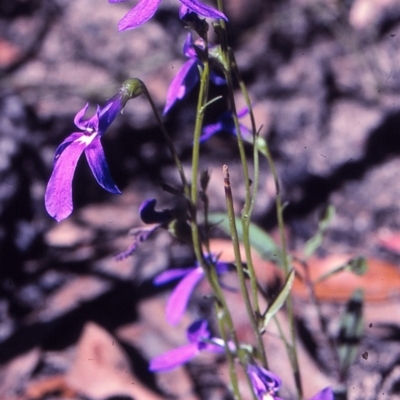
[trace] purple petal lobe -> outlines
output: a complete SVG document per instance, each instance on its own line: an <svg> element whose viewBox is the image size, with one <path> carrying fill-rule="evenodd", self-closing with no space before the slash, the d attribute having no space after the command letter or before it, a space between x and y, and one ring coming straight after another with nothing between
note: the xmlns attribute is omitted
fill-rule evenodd
<svg viewBox="0 0 400 400"><path fill-rule="evenodd" d="M201 267L197 267L186 275L179 283L173 291L170 296L167 303L166 308L166 319L171 325L175 325L179 322L183 315L185 311L191 294L195 287L204 276L204 273Z"/></svg>
<svg viewBox="0 0 400 400"><path fill-rule="evenodd" d="M148 199L141 204L139 211L140 217L145 224L164 223L168 222L172 220L172 214L170 210L156 211L155 208L156 203L156 199Z"/></svg>
<svg viewBox="0 0 400 400"><path fill-rule="evenodd" d="M216 122L218 123L208 125L203 128L203 133L200 137L200 143L202 143L208 140L215 134L223 130L223 127L221 122Z"/></svg>
<svg viewBox="0 0 400 400"><path fill-rule="evenodd" d="M115 96L108 100L106 104L99 110L98 115L99 122L98 125L100 134L104 133L114 120L121 111L123 107L122 101L122 97L120 93L117 93Z"/></svg>
<svg viewBox="0 0 400 400"><path fill-rule="evenodd" d="M76 115L74 118L74 122L77 127L83 130L87 129L86 128L86 126L82 121L84 116L89 106L89 103L87 103Z"/></svg>
<svg viewBox="0 0 400 400"><path fill-rule="evenodd" d="M187 362L199 353L198 345L192 343L187 345L176 348L154 358L150 361L149 370L152 371L162 371L172 369L177 367Z"/></svg>
<svg viewBox="0 0 400 400"><path fill-rule="evenodd" d="M226 16L221 12L211 7L204 4L198 0L180 0L184 5L192 11L202 16L211 18L228 20Z"/></svg>
<svg viewBox="0 0 400 400"><path fill-rule="evenodd" d="M87 146L86 141L76 140L68 146L63 148L56 159L53 171L47 186L45 196L45 206L48 213L59 222L69 216L73 210L72 195L72 181L75 169L80 156Z"/></svg>
<svg viewBox="0 0 400 400"><path fill-rule="evenodd" d="M108 0L109 3L117 3L127 1L125 0Z"/></svg>
<svg viewBox="0 0 400 400"><path fill-rule="evenodd" d="M188 8L182 4L179 9L179 18L182 19L183 19L185 15L189 12Z"/></svg>
<svg viewBox="0 0 400 400"><path fill-rule="evenodd" d="M90 145L86 149L85 153L87 160L92 172L100 186L101 186L105 189L111 193L118 194L122 194L112 179L100 140L100 136L96 134L96 136Z"/></svg>
<svg viewBox="0 0 400 400"><path fill-rule="evenodd" d="M152 18L156 11L161 1L162 0L140 0L138 4L127 13L119 22L118 27L119 31L136 28Z"/></svg>
<svg viewBox="0 0 400 400"><path fill-rule="evenodd" d="M190 343L194 343L201 344L204 339L209 339L211 335L209 330L208 328L208 324L207 320L197 320L191 324L187 330L187 336Z"/></svg>
<svg viewBox="0 0 400 400"><path fill-rule="evenodd" d="M177 279L181 278L185 276L193 270L195 268L185 268L183 269L179 268L175 268L177 269L171 269L163 272L156 276L153 282L157 286L165 284Z"/></svg>
<svg viewBox="0 0 400 400"><path fill-rule="evenodd" d="M281 384L281 379L276 375L262 367L254 364L249 364L247 368L247 372L252 383L253 389L255 393L259 398L263 398L263 395L267 393L270 394L276 394L280 388Z"/></svg>
<svg viewBox="0 0 400 400"><path fill-rule="evenodd" d="M213 71L211 71L210 78L210 79L215 85L219 86L226 85L226 80L218 75Z"/></svg>
<svg viewBox="0 0 400 400"><path fill-rule="evenodd" d="M163 115L166 115L171 108L178 99L182 99L186 93L190 92L199 81L199 72L197 66L198 61L194 59L190 59L184 64L175 76L172 81L168 89L166 103L164 108Z"/></svg>
<svg viewBox="0 0 400 400"><path fill-rule="evenodd" d="M329 387L327 387L312 397L310 400L333 400L334 398L333 392L331 388Z"/></svg>

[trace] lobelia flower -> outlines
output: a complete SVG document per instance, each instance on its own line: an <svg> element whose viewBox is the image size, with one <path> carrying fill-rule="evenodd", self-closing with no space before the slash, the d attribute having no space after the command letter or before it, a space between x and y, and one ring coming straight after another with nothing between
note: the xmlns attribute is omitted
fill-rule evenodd
<svg viewBox="0 0 400 400"><path fill-rule="evenodd" d="M279 399L275 396L279 390L281 386L281 379L276 375L262 367L255 364L249 364L247 367L247 373L251 381L255 395L256 395L257 399L264 400L268 400Z"/></svg>
<svg viewBox="0 0 400 400"><path fill-rule="evenodd" d="M172 292L167 302L166 309L166 320L172 325L176 325L181 319L187 307L191 294L196 286L205 276L204 272L201 266L182 269L173 269L162 272L154 279L154 284L159 286L177 279L181 279L178 284ZM216 262L215 267L218 275L222 274L229 271L229 265L221 262Z"/></svg>
<svg viewBox="0 0 400 400"><path fill-rule="evenodd" d="M107 102L105 106L101 108L98 106L95 115L85 121L83 118L90 104L86 104L75 116L74 123L83 132L74 132L63 141L56 151L54 159L54 168L45 193L45 205L48 212L51 216L55 218L58 222L66 218L71 214L73 209L72 196L72 181L76 166L81 155L84 152L90 168L98 183L105 189L112 193L119 194L121 193L112 178L108 167L100 140L101 136L112 122L123 107L120 97L115 97Z"/></svg>
<svg viewBox="0 0 400 400"><path fill-rule="evenodd" d="M69 216L73 210L72 193L72 180L80 156L84 152L91 170L98 183L109 192L117 194L121 193L111 176L100 139L107 129L124 107L129 99L139 96L143 91L143 83L136 78L125 81L118 93L106 102L103 107L97 106L97 111L90 119L83 119L90 104L85 105L75 116L74 123L82 132L75 132L68 136L57 148L54 159L54 168L46 189L45 198L45 207L49 214L59 222Z"/></svg>
<svg viewBox="0 0 400 400"><path fill-rule="evenodd" d="M155 357L150 361L149 368L150 371L166 371L177 367L189 361L202 351L207 351L217 353L224 353L224 344L222 340L223 339L211 337L211 334L208 328L208 324L206 320L197 320L191 324L187 330L187 338L189 343L187 344L171 350L165 353ZM229 347L234 347L231 343Z"/></svg>
<svg viewBox="0 0 400 400"><path fill-rule="evenodd" d="M236 130L233 118L233 115L231 111L225 111L221 116L217 122L206 126L203 129L203 133L200 138L200 143L204 142L209 139L215 134L222 131L236 136ZM251 131L243 124L239 124L242 137L245 141L252 143L253 140ZM247 106L238 112L238 119L245 117L249 112Z"/></svg>
<svg viewBox="0 0 400 400"><path fill-rule="evenodd" d="M146 241L152 233L173 220L174 216L173 210L167 209L160 211L155 211L156 199L148 199L143 201L139 208L139 213L140 217L145 224L152 225L147 227L140 227L131 229L129 233L134 239L131 245L124 251L116 255L116 260L121 260L126 258L134 253L138 247L140 243Z"/></svg>
<svg viewBox="0 0 400 400"><path fill-rule="evenodd" d="M193 43L191 34L189 33L184 43L183 52L185 56L189 58L183 65L173 79L168 89L166 103L163 111L163 115L167 114L177 100L181 100L200 82L199 67L203 67L203 64L199 58L196 51L196 47L200 50L204 50L204 41L200 39ZM212 71L210 75L211 81L216 85L222 85L226 83L226 81Z"/></svg>
<svg viewBox="0 0 400 400"><path fill-rule="evenodd" d="M122 31L135 28L143 24L153 17L158 8L161 0L140 0L135 7L134 7L119 21L118 26L119 31ZM189 11L205 17L228 20L226 16L221 12L211 7L204 4L198 0L179 0L181 4L180 12L179 13L181 17ZM107 0L111 3L118 3L126 0Z"/></svg>
<svg viewBox="0 0 400 400"><path fill-rule="evenodd" d="M253 389L256 396L258 400L282 400L277 394L281 386L281 379L275 374L258 365L252 363L247 366L247 372L252 384ZM332 389L328 387L319 392L310 399L308 400L333 400L334 398Z"/></svg>

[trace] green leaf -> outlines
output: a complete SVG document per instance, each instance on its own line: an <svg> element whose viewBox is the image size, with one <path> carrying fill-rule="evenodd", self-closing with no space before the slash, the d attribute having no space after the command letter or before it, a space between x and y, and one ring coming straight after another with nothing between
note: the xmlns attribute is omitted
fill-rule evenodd
<svg viewBox="0 0 400 400"><path fill-rule="evenodd" d="M264 260L272 261L275 263L279 263L281 251L270 235L251 222L249 228L250 244ZM216 225L222 229L226 233L230 236L230 229L228 215L224 213L210 213L208 219L209 223ZM238 235L240 241L243 241L243 233L242 222L240 218L236 218L235 221Z"/></svg>
<svg viewBox="0 0 400 400"><path fill-rule="evenodd" d="M264 332L267 326L271 319L280 309L283 305L287 298L289 294L293 284L295 276L295 272L293 268L289 273L283 287L278 295L270 305L264 314L262 318L261 332Z"/></svg>

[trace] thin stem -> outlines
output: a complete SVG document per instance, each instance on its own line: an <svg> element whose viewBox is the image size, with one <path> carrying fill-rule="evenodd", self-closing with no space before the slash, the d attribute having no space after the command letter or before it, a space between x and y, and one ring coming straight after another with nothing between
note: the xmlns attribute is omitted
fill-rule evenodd
<svg viewBox="0 0 400 400"><path fill-rule="evenodd" d="M181 180L186 197L189 199L189 188L184 172L183 167L179 158L173 142L170 137L162 121L161 117L155 104L146 86L143 83L143 92L148 100L159 125L165 140L169 148L169 150L174 160L176 166L180 175Z"/></svg>
<svg viewBox="0 0 400 400"><path fill-rule="evenodd" d="M203 61L203 68L201 76L194 134L192 157L192 178L190 195L191 205L190 213L191 215L191 227L193 246L197 260L203 269L216 299L216 313L222 336L226 344L226 352L229 365L230 377L232 384L235 400L241 400L239 385L233 358L227 345L228 338L226 334L226 329L238 349L239 344L233 322L227 304L220 286L215 268L206 261L202 250L200 233L197 222L197 217L198 183L199 160L200 146L200 139L207 100L209 84L210 68L208 60ZM206 44L206 54L207 52L207 42Z"/></svg>
<svg viewBox="0 0 400 400"><path fill-rule="evenodd" d="M252 259L249 229L250 228L251 214L253 209L252 196L252 192L250 188L250 179L244 145L234 97L234 90L231 69L232 60L230 58L230 52L227 43L226 25L222 19L220 23L224 33L223 42L221 46L226 61L225 63L226 69L224 72L228 88L228 96L237 136L237 140L242 167L245 185L245 202L241 216L243 235L243 240L251 285L251 289L253 301L252 310L249 316L252 320L255 316L260 316L257 287L257 280ZM264 346L259 329L254 331L256 338L258 351L262 358L261 362L267 369L268 365ZM257 193L258 188L258 153L254 158L255 165L254 169L257 174L257 176L254 180L254 184L253 195ZM222 0L218 0L218 6L219 10L223 11ZM256 136L256 129L253 115L253 135ZM248 290L245 286L246 295L248 296Z"/></svg>
<svg viewBox="0 0 400 400"><path fill-rule="evenodd" d="M224 183L225 194L227 210L230 227L231 237L234 250L235 259L235 263L239 280L240 289L243 297L252 328L255 333L259 331L258 325L254 315L249 295L247 288L243 265L241 260L240 247L239 240L236 227L232 191L229 177L229 173L228 166L224 165L223 167Z"/></svg>
<svg viewBox="0 0 400 400"><path fill-rule="evenodd" d="M283 208L280 193L280 187L278 175L267 142L263 141L262 153L266 158L273 177L276 189L276 196L275 198L278 226L280 234L281 247L282 251L282 265L286 276L289 274L289 266L285 233L283 217ZM291 335L291 340L292 344L290 348L289 358L291 362L299 399L303 397L303 391L300 376L300 371L298 362L294 318L292 296L287 297L286 304L289 320ZM240 78L239 80L240 86L245 98L247 105L251 110L251 106L246 87ZM237 76L240 76L233 53L231 51L231 58L233 66ZM260 152L260 147L254 143L254 145Z"/></svg>

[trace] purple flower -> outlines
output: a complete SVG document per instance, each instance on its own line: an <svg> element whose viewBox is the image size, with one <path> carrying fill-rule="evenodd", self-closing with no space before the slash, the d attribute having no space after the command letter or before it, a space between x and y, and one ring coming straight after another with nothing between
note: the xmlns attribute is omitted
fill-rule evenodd
<svg viewBox="0 0 400 400"><path fill-rule="evenodd" d="M172 325L176 325L181 319L187 307L191 294L196 286L205 276L204 272L201 266L182 269L173 269L162 272L155 278L154 283L157 285L161 285L177 279L181 279L178 284L172 292L167 302L166 309L166 320ZM225 273L229 270L229 265L218 261L215 266L218 275Z"/></svg>
<svg viewBox="0 0 400 400"><path fill-rule="evenodd" d="M140 243L146 241L152 233L171 221L174 217L173 210L167 209L160 211L155 211L156 199L150 199L143 201L139 208L140 217L145 224L150 224L150 227L140 227L131 229L129 233L134 239L130 246L124 251L115 256L116 260L122 260L133 254L137 249Z"/></svg>
<svg viewBox="0 0 400 400"><path fill-rule="evenodd" d="M149 199L144 201L141 205L139 209L140 217L145 224L149 224L158 223L160 224L169 222L173 219L173 215L172 210L167 209L160 211L156 211L155 208L156 203L156 199Z"/></svg>
<svg viewBox="0 0 400 400"><path fill-rule="evenodd" d="M56 151L54 159L54 168L46 189L45 198L45 205L49 214L59 222L69 216L73 210L72 193L72 181L76 166L81 155L84 152L90 168L98 183L105 189L112 193L120 194L121 193L112 178L107 164L102 146L100 141L101 137L125 105L126 101L124 97L124 92L120 92L112 98L101 108L98 106L95 115L88 119L83 119L89 105L87 103L84 108L77 113L74 119L75 125L83 131L73 133L64 140L59 146Z"/></svg>
<svg viewBox="0 0 400 400"><path fill-rule="evenodd" d="M222 131L235 135L237 134L233 118L233 115L231 111L227 111L222 114L220 118L216 123L208 125L203 128L203 133L200 138L200 142L204 142L209 139L215 134ZM248 142L252 143L252 134L250 130L244 125L240 123L240 129L243 139ZM238 112L238 119L242 118L250 112L247 107Z"/></svg>
<svg viewBox="0 0 400 400"><path fill-rule="evenodd" d="M254 392L257 398L261 400L271 399L279 399L275 396L279 390L281 386L281 381L279 377L271 372L262 367L255 364L249 364L247 367L247 372L252 384Z"/></svg>
<svg viewBox="0 0 400 400"><path fill-rule="evenodd" d="M277 394L281 386L281 379L275 374L269 371L262 367L255 364L249 364L247 367L247 372L252 384L253 389L257 399L262 400L282 400ZM333 400L334 398L332 389L329 386L313 396L310 400Z"/></svg>
<svg viewBox="0 0 400 400"><path fill-rule="evenodd" d="M208 324L206 320L199 320L192 323L187 330L187 338L189 343L169 351L161 355L155 357L150 361L149 370L152 371L166 371L177 367L189 361L202 351L216 352L218 353L224 351L224 344L220 338L212 338L208 328Z"/></svg>
<svg viewBox="0 0 400 400"><path fill-rule="evenodd" d="M157 10L161 0L140 0L135 7L134 7L119 21L118 26L119 31L136 28L151 19ZM198 0L179 0L181 3L180 16L182 17L186 12L190 11L205 17L219 19L223 19L227 21L227 17L221 12L211 7L204 4ZM109 0L109 3L118 3L126 0Z"/></svg>
<svg viewBox="0 0 400 400"><path fill-rule="evenodd" d="M173 79L168 89L166 103L164 108L163 115L167 114L177 100L181 100L197 85L200 80L199 70L198 67L203 65L196 52L196 48L200 51L204 50L204 41L200 38L194 44L190 33L188 34L183 49L183 54L190 59L185 62ZM212 71L210 77L210 78L215 85L222 85L226 83L224 79L220 77Z"/></svg>

